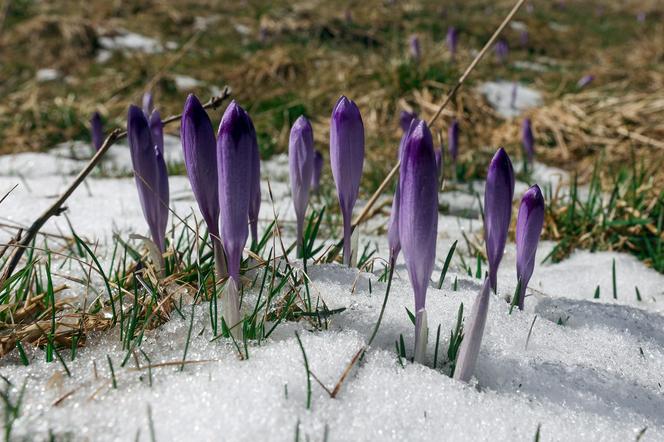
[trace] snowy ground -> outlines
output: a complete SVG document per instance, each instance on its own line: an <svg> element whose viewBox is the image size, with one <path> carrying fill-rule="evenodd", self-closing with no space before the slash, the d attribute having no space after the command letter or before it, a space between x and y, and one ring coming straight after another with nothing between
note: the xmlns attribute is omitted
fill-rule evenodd
<svg viewBox="0 0 664 442"><path fill-rule="evenodd" d="M441 324L440 353L444 355L460 302L468 313L480 286L480 280L467 275L455 259L441 291L430 286L427 300L430 334L427 366L398 361L394 347L401 333L410 350L414 331L404 307L412 309L413 297L403 261L399 263L380 332L363 361L354 368L334 400L314 381L311 410L306 409L306 374L294 331L299 330L312 373L332 390L353 356L369 340L386 290L378 275L336 265L311 266L312 292L324 299L330 309L345 307L346 311L332 317L328 331L309 332L303 323L281 325L268 341L249 347L249 360L240 361L232 345L223 339L211 342L207 304L195 307L192 337L187 355L188 365L155 367L150 372L131 363L120 369L124 354L116 331L92 336L68 366L73 376L68 379L57 362L45 364L43 350L27 349L31 365L21 366L16 352L0 361L0 372L14 384L13 395L25 381L27 385L21 416L14 425L13 436L43 439L50 433L79 440L150 440L152 431L157 440L292 440L298 437L304 440L533 440L539 425L542 440L634 440L645 427L642 440L664 440L664 277L626 254L577 252L560 264L537 264L524 311L511 314L502 296L515 291L514 246L509 244L499 272L499 297L493 297L475 379L471 386L452 380L442 369L432 369L436 327ZM67 202L69 220L79 235L108 244L114 231L126 238L132 233L146 234L133 179L127 176L127 146L114 146L103 168L112 178L90 177ZM71 174L80 168L88 147L79 143L46 153L0 157L0 191L19 185L2 205L3 224L26 225L66 186ZM462 233L480 233L481 223L472 210L473 195L459 191L440 194L450 214L440 216L435 281L452 241L459 240L458 252L467 253ZM167 324L148 334L142 348L153 364L182 360L189 323L175 314ZM263 164L263 178L270 178L277 213L287 226L294 216L289 202L286 157L277 157ZM172 208L180 215L190 214L195 205L185 176L170 178ZM359 242L377 244L380 256L386 257L386 239L372 230L386 221L387 214L368 223ZM538 183L566 181L566 174L538 164L534 174ZM58 217L46 224L44 232L67 235L70 231L65 219ZM166 148L168 161L179 161L179 140L168 138ZM261 217L264 224L273 219L265 181ZM616 262L618 299L612 299L612 261ZM107 355L114 362L117 390L112 388ZM544 242L538 253L542 259L554 244ZM519 198L527 185L518 182L515 198ZM601 299L592 299L597 284L601 286ZM14 231L10 229L1 234L4 243ZM634 287L638 286L643 299L637 302ZM467 208L464 219L454 213ZM458 291L450 286L458 277ZM483 183L474 183L480 193Z"/></svg>

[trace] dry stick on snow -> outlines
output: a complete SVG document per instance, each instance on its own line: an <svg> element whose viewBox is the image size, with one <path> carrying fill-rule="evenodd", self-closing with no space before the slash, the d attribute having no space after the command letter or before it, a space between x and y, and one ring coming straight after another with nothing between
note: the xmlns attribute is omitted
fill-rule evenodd
<svg viewBox="0 0 664 442"><path fill-rule="evenodd" d="M474 69L489 49L526 0L518 0L517 2L484 46L466 69L450 92L447 95L445 99L434 115L429 121L428 125L431 126L438 118L444 109L455 95L469 75ZM399 170L400 162L397 162L363 208L361 212L352 223L353 228L357 227L366 217L371 208Z"/></svg>
<svg viewBox="0 0 664 442"><path fill-rule="evenodd" d="M119 129L115 129L109 134L100 148L97 152L90 160L83 170L78 174L69 186L52 205L35 220L20 241L8 261L7 266L0 280L0 287L10 277L18 264L26 248L28 248L39 231L43 226L52 216L60 214L63 210L62 206L75 190L85 179L96 166L104 155L114 143L127 136L127 132ZM220 96L213 97L202 107L215 109L222 104L224 100L230 96L230 88L226 86L223 90ZM181 113L167 118L163 120L163 126L181 119Z"/></svg>

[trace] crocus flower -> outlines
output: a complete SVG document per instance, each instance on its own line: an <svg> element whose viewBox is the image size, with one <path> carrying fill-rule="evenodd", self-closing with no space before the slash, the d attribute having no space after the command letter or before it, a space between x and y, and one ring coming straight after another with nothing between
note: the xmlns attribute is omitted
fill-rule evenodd
<svg viewBox="0 0 664 442"><path fill-rule="evenodd" d="M522 48L526 48L528 45L529 39L529 35L528 31L524 29L520 33L519 39Z"/></svg>
<svg viewBox="0 0 664 442"><path fill-rule="evenodd" d="M343 248L345 265L350 265L351 259L351 223L352 211L358 196L364 161L364 127L360 112L355 103L342 95L337 102L332 113L330 125L330 157L332 172L335 182L344 223L344 237Z"/></svg>
<svg viewBox="0 0 664 442"><path fill-rule="evenodd" d="M639 11L637 15L637 21L640 23L644 23L646 20L646 12L642 11Z"/></svg>
<svg viewBox="0 0 664 442"><path fill-rule="evenodd" d="M390 214L390 218L388 222L388 244L390 255L390 260L391 266L395 264L399 253L401 249L399 234L399 220L400 198L400 186L397 184L393 198L392 208ZM420 121L416 118L412 118L410 122L409 127L402 136L398 151L398 160L401 162L404 145L409 133L410 127L416 125Z"/></svg>
<svg viewBox="0 0 664 442"><path fill-rule="evenodd" d="M506 63L509 51L509 47L507 42L505 40L501 39L496 43L495 48L495 52L497 60L502 63Z"/></svg>
<svg viewBox="0 0 664 442"><path fill-rule="evenodd" d="M149 117L149 122L150 130L152 134L154 143L163 157L164 151L164 147L163 124L159 112L155 109Z"/></svg>
<svg viewBox="0 0 664 442"><path fill-rule="evenodd" d="M489 263L489 276L492 290L496 293L497 285L497 271L502 258L510 224L515 180L511 160L504 149L500 148L494 156L489 166L486 180L484 200L484 226L486 250Z"/></svg>
<svg viewBox="0 0 664 442"><path fill-rule="evenodd" d="M428 127L424 121L414 121L403 147L399 186L400 190L399 213L399 236L415 297L416 324L415 337L415 361L422 362L425 355L427 340L425 300L428 285L434 265L437 234L438 212L438 194L437 189L438 181L432 137Z"/></svg>
<svg viewBox="0 0 664 442"><path fill-rule="evenodd" d="M590 74L584 76L580 79L579 80L576 85L578 89L582 89L589 85L594 80L594 76Z"/></svg>
<svg viewBox="0 0 664 442"><path fill-rule="evenodd" d="M128 115L127 130L133 169L144 216L148 224L153 241L162 253L165 251L165 234L168 218L169 191L167 171L163 156L157 147L157 143L153 138L147 119L141 109L133 105L129 109Z"/></svg>
<svg viewBox="0 0 664 442"><path fill-rule="evenodd" d="M190 94L185 103L181 121L181 136L185 165L193 193L212 239L217 275L220 279L227 276L225 256L219 235L219 208L216 141L212 124L206 112L198 99L195 95Z"/></svg>
<svg viewBox="0 0 664 442"><path fill-rule="evenodd" d="M533 161L535 151L534 150L534 138L531 125L531 121L529 118L525 118L522 123L521 133L522 135L522 143L523 149L529 163L532 163Z"/></svg>
<svg viewBox="0 0 664 442"><path fill-rule="evenodd" d="M544 200L539 186L533 185L524 194L522 198L517 218L516 227L516 257L517 277L519 290L518 295L518 305L520 309L524 308L525 291L533 272L537 247L544 221Z"/></svg>
<svg viewBox="0 0 664 442"><path fill-rule="evenodd" d="M446 44L450 53L453 59L455 56L457 51L458 37L458 30L453 26L448 29L446 36Z"/></svg>
<svg viewBox="0 0 664 442"><path fill-rule="evenodd" d="M481 345L482 339L487 317L491 291L489 278L486 278L480 292L473 305L470 316L464 328L464 337L460 346L454 371L453 378L467 383L472 377Z"/></svg>
<svg viewBox="0 0 664 442"><path fill-rule="evenodd" d="M151 92L145 92L142 98L142 108L144 113L146 117L149 117L152 113L154 109L154 105L153 98Z"/></svg>
<svg viewBox="0 0 664 442"><path fill-rule="evenodd" d="M252 176L249 211L248 214L251 231L252 244L256 246L258 239L258 221L260 210L261 200L260 177L260 155L253 123L251 127L254 132L253 137L254 142L252 145L252 161L251 176Z"/></svg>
<svg viewBox="0 0 664 442"><path fill-rule="evenodd" d="M419 39L417 35L413 35L409 37L409 52L412 59L416 62L420 61L421 55L421 51Z"/></svg>
<svg viewBox="0 0 664 442"><path fill-rule="evenodd" d="M403 132L407 132L410 127L411 121L416 118L417 118L417 113L413 112L410 112L403 110L400 113L400 126Z"/></svg>
<svg viewBox="0 0 664 442"><path fill-rule="evenodd" d="M239 302L240 270L242 255L249 234L248 222L253 176L253 164L255 153L254 149L257 144L255 129L249 115L233 100L225 111L220 124L217 141L217 171L220 214L219 221L219 229L227 259L228 272L230 277L222 300L224 321L236 338L241 337L241 328L236 325L240 322Z"/></svg>
<svg viewBox="0 0 664 442"><path fill-rule="evenodd" d="M454 169L456 165L458 154L459 128L458 120L454 118L448 128L448 148Z"/></svg>
<svg viewBox="0 0 664 442"><path fill-rule="evenodd" d="M311 185L311 190L314 192L318 192L320 185L320 181L324 160L322 154L317 150L314 152L313 169Z"/></svg>
<svg viewBox="0 0 664 442"><path fill-rule="evenodd" d="M92 144L96 151L100 149L104 141L103 128L101 117L98 112L94 112L92 116L90 121L91 131Z"/></svg>
<svg viewBox="0 0 664 442"><path fill-rule="evenodd" d="M289 162L291 189L293 203L296 215L297 227L297 245L298 255L302 257L303 251L303 230L306 210L309 197L309 189L312 179L314 164L314 147L313 130L310 123L306 117L300 116L295 122L291 129L289 143Z"/></svg>
<svg viewBox="0 0 664 442"><path fill-rule="evenodd" d="M510 108L512 109L516 109L516 105L518 89L518 84L517 82L513 82L511 91L510 104Z"/></svg>

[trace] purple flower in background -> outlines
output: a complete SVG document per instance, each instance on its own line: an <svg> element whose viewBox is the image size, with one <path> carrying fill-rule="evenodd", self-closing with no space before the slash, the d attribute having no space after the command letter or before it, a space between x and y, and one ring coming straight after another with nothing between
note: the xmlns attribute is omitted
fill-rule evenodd
<svg viewBox="0 0 664 442"><path fill-rule="evenodd" d="M534 269L536 252L544 220L545 203L539 186L533 185L523 195L518 213L516 225L516 260L518 287L518 306L522 311L524 307L525 292Z"/></svg>
<svg viewBox="0 0 664 442"><path fill-rule="evenodd" d="M410 112L403 110L400 113L400 126L403 132L405 133L409 130L411 122L413 119L417 118L417 113L415 112Z"/></svg>
<svg viewBox="0 0 664 442"><path fill-rule="evenodd" d="M456 168L456 164L458 155L459 127L458 120L454 118L448 128L448 150L450 154L452 161L453 167Z"/></svg>
<svg viewBox="0 0 664 442"><path fill-rule="evenodd" d="M303 229L306 210L309 198L309 189L311 184L314 166L314 147L313 130L309 121L304 116L300 116L295 122L290 132L289 147L289 162L291 191L293 203L296 215L297 225L297 251L299 256L303 256Z"/></svg>
<svg viewBox="0 0 664 442"><path fill-rule="evenodd" d="M516 105L518 88L518 84L517 82L513 82L512 89L511 88L510 107L512 109L516 109Z"/></svg>
<svg viewBox="0 0 664 442"><path fill-rule="evenodd" d="M473 305L470 316L464 328L464 337L460 346L454 371L453 378L467 383L472 377L480 350L482 339L487 317L491 291L489 278L486 278L480 292Z"/></svg>
<svg viewBox="0 0 664 442"><path fill-rule="evenodd" d="M410 56L415 62L419 62L421 58L421 49L418 35L411 35L409 38L409 50Z"/></svg>
<svg viewBox="0 0 664 442"><path fill-rule="evenodd" d="M344 223L344 264L351 265L351 222L353 208L357 199L364 161L364 127L360 112L356 104L343 95L337 102L332 113L330 125L330 159L332 171L335 182Z"/></svg>
<svg viewBox="0 0 664 442"><path fill-rule="evenodd" d="M149 117L149 124L151 133L156 146L163 157L164 151L164 147L163 124L159 112L155 109Z"/></svg>
<svg viewBox="0 0 664 442"><path fill-rule="evenodd" d="M506 63L509 52L509 47L507 41L503 39L501 39L496 43L495 48L495 52L497 60L502 63Z"/></svg>
<svg viewBox="0 0 664 442"><path fill-rule="evenodd" d="M324 164L324 160L322 154L317 150L314 152L313 169L311 185L311 190L314 192L318 192L320 185L320 181L322 170Z"/></svg>
<svg viewBox="0 0 664 442"><path fill-rule="evenodd" d="M646 20L646 12L644 11L640 11L640 13L639 11L636 18L639 23L644 23Z"/></svg>
<svg viewBox="0 0 664 442"><path fill-rule="evenodd" d="M521 31L519 37L520 44L522 48L526 48L528 45L529 39L529 35L528 31L524 29L524 30Z"/></svg>
<svg viewBox="0 0 664 442"><path fill-rule="evenodd" d="M522 123L521 131L522 139L522 143L523 149L529 163L533 162L535 152L534 147L534 138L531 125L531 121L529 118L525 118Z"/></svg>
<svg viewBox="0 0 664 442"><path fill-rule="evenodd" d="M147 119L151 115L154 109L154 105L152 93L150 92L145 92L142 98L142 108L144 113Z"/></svg>
<svg viewBox="0 0 664 442"><path fill-rule="evenodd" d="M579 80L576 85L578 89L582 89L589 85L593 82L594 78L594 75L589 74L584 76L580 79Z"/></svg>
<svg viewBox="0 0 664 442"><path fill-rule="evenodd" d="M448 28L446 36L446 44L449 51L453 59L456 56L458 40L458 33L457 29L453 26Z"/></svg>
<svg viewBox="0 0 664 442"><path fill-rule="evenodd" d="M435 149L435 158L438 177L440 179L442 171L442 146L439 148Z"/></svg>
<svg viewBox="0 0 664 442"><path fill-rule="evenodd" d="M253 132L252 157L252 162L251 175L252 177L250 193L250 201L248 214L251 231L252 245L256 245L258 241L258 220L260 211L261 199L260 176L260 154L255 129L252 122L251 127Z"/></svg>
<svg viewBox="0 0 664 442"><path fill-rule="evenodd" d="M502 258L510 224L515 180L511 160L504 149L500 148L494 156L489 166L485 187L484 204L484 226L486 250L489 263L489 276L492 290L496 292L497 288L497 271Z"/></svg>
<svg viewBox="0 0 664 442"><path fill-rule="evenodd" d="M96 152L100 149L104 141L103 126L100 114L98 112L94 112L90 120L91 132L91 137L93 146Z"/></svg>
<svg viewBox="0 0 664 442"><path fill-rule="evenodd" d="M425 302L427 289L434 264L436 247L438 216L438 181L432 137L428 127L424 121L413 122L403 146L399 186L400 195L399 206L399 237L415 297L416 324L415 337L415 361L420 362L424 361L427 339L427 335Z"/></svg>
<svg viewBox="0 0 664 442"><path fill-rule="evenodd" d="M169 191L167 171L163 156L157 147L157 143L154 139L146 118L141 109L133 105L129 109L127 123L127 132L135 178L143 213L149 227L152 239L162 253L165 251L165 234L168 218Z"/></svg>
<svg viewBox="0 0 664 442"><path fill-rule="evenodd" d="M390 214L390 218L388 222L388 243L390 254L390 260L391 266L395 264L401 248L399 233L399 220L400 198L400 187L398 183L397 184L393 198L392 208ZM412 118L410 122L409 126L402 136L400 142L398 150L398 160L402 162L402 155L405 142L408 137L411 127L415 125L420 121L416 118Z"/></svg>

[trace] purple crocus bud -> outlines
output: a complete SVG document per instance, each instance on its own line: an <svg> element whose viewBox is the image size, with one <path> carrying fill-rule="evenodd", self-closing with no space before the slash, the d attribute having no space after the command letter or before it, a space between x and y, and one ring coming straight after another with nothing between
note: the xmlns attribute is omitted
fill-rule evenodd
<svg viewBox="0 0 664 442"><path fill-rule="evenodd" d="M181 137L185 164L191 187L203 217L212 236L219 236L218 220L219 216L219 208L216 141L212 124L206 112L198 99L195 95L190 94L185 103L181 121Z"/></svg>
<svg viewBox="0 0 664 442"><path fill-rule="evenodd" d="M355 103L342 95L337 102L332 113L330 125L330 157L332 172L336 186L344 224L344 264L350 265L351 259L351 220L353 208L357 199L364 161L364 128L362 118L359 110Z"/></svg>
<svg viewBox="0 0 664 442"><path fill-rule="evenodd" d="M509 52L509 47L507 41L503 39L501 39L496 43L495 48L495 52L497 60L501 63L506 63Z"/></svg>
<svg viewBox="0 0 664 442"><path fill-rule="evenodd" d="M589 74L584 76L580 79L579 80L576 85L578 89L582 89L589 85L594 79L594 75Z"/></svg>
<svg viewBox="0 0 664 442"><path fill-rule="evenodd" d="M100 149L104 141L103 128L101 117L98 112L94 112L92 116L90 121L91 131L92 144L96 151Z"/></svg>
<svg viewBox="0 0 664 442"><path fill-rule="evenodd" d="M317 150L314 152L313 169L311 185L311 190L314 192L318 192L320 185L320 181L324 160L322 154Z"/></svg>
<svg viewBox="0 0 664 442"><path fill-rule="evenodd" d="M455 56L457 51L458 37L458 30L453 26L448 29L446 36L446 44L450 53L453 59Z"/></svg>
<svg viewBox="0 0 664 442"><path fill-rule="evenodd" d="M158 111L154 110L150 116L149 121L150 130L152 134L153 140L161 155L163 156L164 152L164 145L163 124Z"/></svg>
<svg viewBox="0 0 664 442"><path fill-rule="evenodd" d="M473 374L480 349L487 316L490 299L490 280L486 278L480 292L473 305L470 316L464 328L464 337L460 346L454 371L453 378L467 383L471 378Z"/></svg>
<svg viewBox="0 0 664 442"><path fill-rule="evenodd" d="M163 156L157 148L152 136L147 120L141 109L133 105L129 108L127 124L127 130L133 169L144 216L148 224L153 241L162 253L165 251L165 234L168 218L169 191L166 165Z"/></svg>
<svg viewBox="0 0 664 442"><path fill-rule="evenodd" d="M415 112L410 112L403 110L400 113L400 126L404 133L408 131L410 127L411 121L413 121L413 119L417 118L417 113Z"/></svg>
<svg viewBox="0 0 664 442"><path fill-rule="evenodd" d="M484 226L486 250L489 263L489 276L492 290L496 293L497 285L497 271L502 258L510 224L515 180L512 163L508 155L504 149L500 147L494 156L489 166L486 180L484 200Z"/></svg>
<svg viewBox="0 0 664 442"><path fill-rule="evenodd" d="M254 126L250 119L249 120L253 132L252 157L252 166L251 173L252 179L250 192L250 201L248 214L251 231L252 245L256 245L258 241L258 220L260 211L261 199L260 176L260 155Z"/></svg>
<svg viewBox="0 0 664 442"><path fill-rule="evenodd" d="M435 158L438 177L440 179L442 171L442 147L435 149Z"/></svg>
<svg viewBox="0 0 664 442"><path fill-rule="evenodd" d="M436 247L438 216L438 181L432 137L428 127L424 121L414 121L403 146L399 186L400 190L399 213L399 236L415 297L416 324L415 337L415 361L420 362L424 359L427 341L425 304L427 288L434 265Z"/></svg>
<svg viewBox="0 0 664 442"><path fill-rule="evenodd" d="M644 11L640 11L640 13L639 11L636 18L639 23L644 23L646 20L646 12Z"/></svg>
<svg viewBox="0 0 664 442"><path fill-rule="evenodd" d="M528 31L524 29L524 30L521 31L519 37L520 44L522 48L526 48L528 45L529 39L529 35Z"/></svg>
<svg viewBox="0 0 664 442"><path fill-rule="evenodd" d="M453 165L456 165L458 154L459 128L458 120L455 117L448 128L448 149Z"/></svg>
<svg viewBox="0 0 664 442"><path fill-rule="evenodd" d="M510 103L510 108L512 109L516 109L516 105L518 89L518 83L515 81L512 86L511 92Z"/></svg>
<svg viewBox="0 0 664 442"><path fill-rule="evenodd" d="M524 306L525 292L529 281L533 273L537 248L544 220L545 203L539 186L533 185L524 194L522 198L517 218L516 227L516 257L517 277L519 290L518 295L518 307L523 310Z"/></svg>
<svg viewBox="0 0 664 442"><path fill-rule="evenodd" d="M393 198L392 208L390 214L390 218L388 222L388 243L390 255L390 264L395 265L399 253L401 249L399 234L399 220L400 198L400 186L397 184ZM409 128L404 133L401 138L398 150L398 157L399 161L402 161L402 155L405 142L409 135L410 129L420 121L416 118L413 118L410 123Z"/></svg>
<svg viewBox="0 0 664 442"><path fill-rule="evenodd" d="M419 62L419 61L421 57L421 49L419 39L420 38L416 35L411 35L409 38L409 50L410 56L415 62Z"/></svg>
<svg viewBox="0 0 664 442"><path fill-rule="evenodd" d="M242 255L248 236L248 221L253 175L254 145L257 145L256 136L252 121L246 111L233 100L225 111L220 124L217 141L217 168L220 215L219 220L219 229L226 254L229 275L239 285L239 272Z"/></svg>
<svg viewBox="0 0 664 442"><path fill-rule="evenodd" d="M534 138L531 125L531 121L529 118L525 118L522 123L521 134L522 132L522 143L523 149L529 163L533 162L535 150L534 149Z"/></svg>
<svg viewBox="0 0 664 442"><path fill-rule="evenodd" d="M150 116L154 110L154 106L153 97L151 92L145 92L142 99L142 108L146 118Z"/></svg>
<svg viewBox="0 0 664 442"><path fill-rule="evenodd" d="M291 189L293 203L296 215L297 227L297 250L299 256L303 256L303 230L306 210L309 197L309 190L312 179L314 164L314 147L313 130L309 121L306 117L300 116L295 122L291 129L289 143L289 162Z"/></svg>

